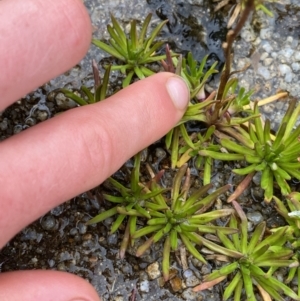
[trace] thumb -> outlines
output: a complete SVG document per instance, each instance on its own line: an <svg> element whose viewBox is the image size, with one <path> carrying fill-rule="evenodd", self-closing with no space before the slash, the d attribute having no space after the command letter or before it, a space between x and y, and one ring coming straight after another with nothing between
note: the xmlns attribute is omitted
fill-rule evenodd
<svg viewBox="0 0 300 301"><path fill-rule="evenodd" d="M132 85L104 101L92 105L76 108L31 128L2 142L0 146L1 167L0 172L0 181L1 185L0 196L2 208L0 212L0 229L6 229L0 238L0 246L26 225L62 202L67 200L98 185L118 169L127 160L135 154L167 133L181 118L188 104L189 94L187 86L183 80L171 73L160 73Z"/></svg>
<svg viewBox="0 0 300 301"><path fill-rule="evenodd" d="M14 301L16 300L29 301L101 301L100 300L96 292L88 282L74 275L62 272L52 271L22 271L18 272L8 272L0 275L0 301Z"/></svg>

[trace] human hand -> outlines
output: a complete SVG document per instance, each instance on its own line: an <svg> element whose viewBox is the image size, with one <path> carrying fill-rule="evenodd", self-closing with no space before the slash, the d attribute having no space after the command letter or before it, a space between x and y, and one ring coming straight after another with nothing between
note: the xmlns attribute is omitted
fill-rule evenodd
<svg viewBox="0 0 300 301"><path fill-rule="evenodd" d="M178 121L182 116L188 103L188 91L184 82L170 73L162 73L139 82L100 103L74 109L29 129L0 143L0 200L1 204L0 219L0 248L24 227L54 207L71 198L98 185L118 169L129 158L167 133ZM32 0L1 0L0 5L0 31L1 35L0 62L1 70L0 74L1 110L23 95L69 69L81 59L89 48L91 36L91 26L88 14L80 0L54 0L50 1ZM97 294L87 282L73 275L54 271L25 271L0 274L0 300L9 301L15 300L34 301L100 300ZM169 90L175 102L171 101Z"/></svg>

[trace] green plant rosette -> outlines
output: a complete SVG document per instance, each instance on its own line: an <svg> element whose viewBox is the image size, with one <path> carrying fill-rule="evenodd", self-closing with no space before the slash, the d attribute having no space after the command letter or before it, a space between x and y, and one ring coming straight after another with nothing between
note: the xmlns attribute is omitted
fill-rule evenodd
<svg viewBox="0 0 300 301"><path fill-rule="evenodd" d="M155 40L164 26L169 20L162 21L147 37L147 32L152 16L150 13L142 24L140 32L138 32L136 19L131 22L129 35L126 34L113 15L111 15L112 25L108 25L107 28L110 38L108 44L96 39L91 40L93 44L109 54L121 62L122 64L112 66L112 70L119 70L127 76L123 81L123 88L129 85L134 74L140 79L142 79L155 73L146 65L155 62L160 61L165 58L165 55L156 55L156 53L164 43L163 41L155 42Z"/></svg>
<svg viewBox="0 0 300 301"><path fill-rule="evenodd" d="M265 236L266 227L266 223L263 222L257 225L251 237L248 235L248 224L247 217L238 203L234 201L232 203L237 212L238 218L234 215L231 216L229 226L239 228L239 232L227 236L217 230L217 234L222 244L228 250L214 248L218 252L231 258L230 263L224 266L208 275L204 276L204 282L193 290L198 291L227 279L228 284L225 289L223 295L223 300L227 300L233 295L234 301L245 300L256 301L255 292L255 286L264 300L284 300L283 294L295 300L300 300L296 293L293 290L273 276L273 272L279 267L285 267L289 268L299 265L298 261L293 258L293 250L285 246L290 235L288 226L282 227L275 231L270 236ZM244 290L245 297L241 296ZM237 252L234 256L232 251Z"/></svg>

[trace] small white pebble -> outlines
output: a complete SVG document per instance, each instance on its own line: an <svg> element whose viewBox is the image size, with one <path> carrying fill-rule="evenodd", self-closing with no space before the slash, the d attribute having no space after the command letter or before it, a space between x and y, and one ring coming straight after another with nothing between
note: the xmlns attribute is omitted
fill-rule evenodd
<svg viewBox="0 0 300 301"><path fill-rule="evenodd" d="M291 69L288 65L284 64L280 64L278 67L278 68L280 72L282 76L283 74L283 76L288 74L291 73Z"/></svg>
<svg viewBox="0 0 300 301"><path fill-rule="evenodd" d="M269 78L270 80L270 74L269 70L265 67L264 66L260 66L259 68L258 66L257 73L264 77L264 79L268 80Z"/></svg>
<svg viewBox="0 0 300 301"><path fill-rule="evenodd" d="M150 287L149 286L149 281L147 280L143 280L145 281L141 281L140 284L140 290L143 292L149 292Z"/></svg>
<svg viewBox="0 0 300 301"><path fill-rule="evenodd" d="M297 62L296 62L292 63L291 67L292 65L292 69L295 73L296 72L300 70L300 64Z"/></svg>
<svg viewBox="0 0 300 301"><path fill-rule="evenodd" d="M266 58L263 63L265 67L266 66L270 66L272 64L273 60L273 58Z"/></svg>

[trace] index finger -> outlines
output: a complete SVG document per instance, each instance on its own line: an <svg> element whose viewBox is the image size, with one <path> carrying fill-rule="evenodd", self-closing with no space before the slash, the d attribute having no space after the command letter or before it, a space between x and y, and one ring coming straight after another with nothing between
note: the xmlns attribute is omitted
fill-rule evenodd
<svg viewBox="0 0 300 301"><path fill-rule="evenodd" d="M80 61L87 51L89 47L91 39L91 23L87 12L81 0L54 0L50 1L36 0L2 0L0 3L0 34L1 38L0 57L0 64L1 68L0 77L0 86L1 96L0 111L22 96L40 86L54 77L66 71Z"/></svg>

